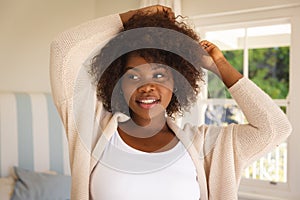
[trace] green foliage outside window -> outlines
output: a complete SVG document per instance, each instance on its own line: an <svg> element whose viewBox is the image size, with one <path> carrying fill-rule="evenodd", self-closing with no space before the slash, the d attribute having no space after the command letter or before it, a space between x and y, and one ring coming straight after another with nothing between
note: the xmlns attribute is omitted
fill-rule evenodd
<svg viewBox="0 0 300 200"><path fill-rule="evenodd" d="M272 48L250 49L249 52L249 78L251 79L262 89L274 99L285 99L287 96L289 88L289 47L281 47L277 48Z"/></svg>
<svg viewBox="0 0 300 200"><path fill-rule="evenodd" d="M274 99L286 99L289 89L289 47L275 47L272 48L249 49L249 78L257 84L257 85ZM221 81L212 73L208 73L208 86L209 98L231 98L229 93ZM243 50L232 50L230 51L223 51L224 55L231 64L239 71L243 74Z"/></svg>

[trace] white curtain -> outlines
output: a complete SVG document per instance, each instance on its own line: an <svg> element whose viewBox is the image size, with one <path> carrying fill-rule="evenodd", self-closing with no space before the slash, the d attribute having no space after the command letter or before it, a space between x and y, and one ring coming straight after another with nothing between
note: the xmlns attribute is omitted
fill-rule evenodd
<svg viewBox="0 0 300 200"><path fill-rule="evenodd" d="M173 12L174 10L175 15L180 15L181 13L181 0L140 0L140 7L144 7L153 5L157 5L157 4L165 6L172 8Z"/></svg>

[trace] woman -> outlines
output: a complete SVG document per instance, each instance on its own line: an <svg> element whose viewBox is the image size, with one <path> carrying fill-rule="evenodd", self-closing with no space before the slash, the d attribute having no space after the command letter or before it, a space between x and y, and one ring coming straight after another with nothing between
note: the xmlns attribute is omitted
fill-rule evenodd
<svg viewBox="0 0 300 200"><path fill-rule="evenodd" d="M243 169L249 164L285 140L291 132L291 126L284 114L265 93L231 66L217 47L208 41L200 41L197 35L184 24L176 21L171 9L161 6L153 6L94 20L62 33L51 45L51 78L53 97L67 132L69 144L72 179L72 199L207 199L237 199L237 192ZM204 125L197 127L187 124L182 129L177 126L174 120L194 103L200 90L199 83L202 79L202 68L206 68L220 77L244 113L249 123L242 125L231 124L225 127L217 127ZM207 57L208 52L214 64Z"/></svg>

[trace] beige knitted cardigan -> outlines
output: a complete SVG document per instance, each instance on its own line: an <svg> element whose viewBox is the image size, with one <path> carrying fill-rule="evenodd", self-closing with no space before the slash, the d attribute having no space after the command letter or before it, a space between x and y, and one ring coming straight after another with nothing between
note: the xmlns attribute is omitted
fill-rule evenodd
<svg viewBox="0 0 300 200"><path fill-rule="evenodd" d="M121 31L123 27L118 14L90 21L62 33L51 43L50 75L53 98L66 130L69 146L71 172L72 176L72 183L71 200L89 200L89 192L90 176L107 142L115 131L119 121L128 120L123 114L112 114L104 110L101 102L97 101L94 87L87 72L86 66L93 55L111 38ZM168 119L168 124L185 146L195 164L202 200L208 199L213 200L232 200L237 199L238 187L244 167L264 154L285 140L291 132L291 126L285 115L271 99L253 83L246 78L242 78L233 86L228 89L245 115L249 124L239 125L234 124L224 127L206 126L194 127L188 124L181 129L177 127L172 120Z"/></svg>

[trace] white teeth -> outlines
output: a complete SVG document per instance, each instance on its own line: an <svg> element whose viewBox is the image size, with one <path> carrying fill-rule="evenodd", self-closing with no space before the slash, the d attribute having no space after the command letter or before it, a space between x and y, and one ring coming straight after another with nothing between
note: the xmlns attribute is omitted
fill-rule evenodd
<svg viewBox="0 0 300 200"><path fill-rule="evenodd" d="M141 100L138 102L145 104L151 104L157 101L153 99L148 99L146 100Z"/></svg>

